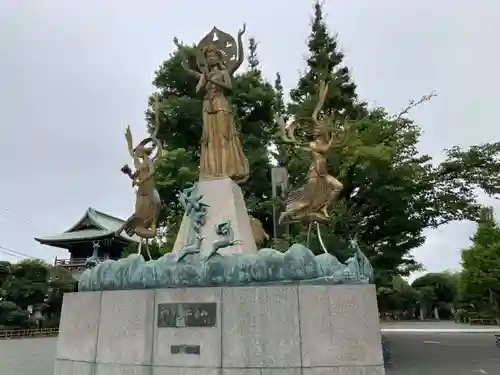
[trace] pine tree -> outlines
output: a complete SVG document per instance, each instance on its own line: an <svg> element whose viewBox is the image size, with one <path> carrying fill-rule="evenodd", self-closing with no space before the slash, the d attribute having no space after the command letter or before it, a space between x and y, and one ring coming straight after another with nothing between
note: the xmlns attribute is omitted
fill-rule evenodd
<svg viewBox="0 0 500 375"><path fill-rule="evenodd" d="M418 127L409 122L402 126L391 119L385 111L379 109L368 112L366 105L358 100L354 83L349 70L343 63L344 55L340 50L336 36L330 33L325 21L321 4L317 1L314 5L314 13L310 35L308 41L309 55L306 61L306 70L290 93L291 101L288 107L289 113L294 118L310 118L317 99L319 80L326 80L328 84L328 94L320 116L334 116L338 119L348 118L355 121L351 123L352 133L345 147L340 149L330 149L328 156L329 171L343 183L342 199L331 208L332 220L324 225L323 239L328 249L343 259L350 255L346 245L349 237L356 233L363 249L369 257L377 271L376 277L379 281L381 276L389 282L400 272L404 274L419 267L409 254L410 250L423 242L421 221L408 217L408 196L412 196L415 184L411 179L416 172L424 168L421 164L427 159L417 159L414 153L419 136ZM312 156L308 153L294 151L295 155L287 165L290 175L291 184L296 187L305 183ZM297 238L304 238L304 227L293 226L291 232ZM311 243L313 251L321 251L316 238ZM401 160L396 168L396 159ZM402 177L409 179L403 183ZM396 199L395 191L400 193Z"/></svg>
<svg viewBox="0 0 500 375"><path fill-rule="evenodd" d="M323 106L321 115L334 115L340 120L345 117L356 119L366 115L365 104L358 101L356 91L356 86L352 79L348 68L343 65L344 56L339 48L336 36L330 33L326 24L321 3L317 0L313 6L314 12L310 34L308 40L309 55L306 61L306 69L304 73L299 79L295 88L290 91L291 101L288 106L288 112L294 118L310 118L317 101L318 85L320 80L326 80L328 84L328 95ZM301 183L305 177L309 157L306 153L299 151L293 151L295 156L289 165L291 183L295 185ZM340 169L339 151L331 150L329 157L330 162L335 170Z"/></svg>
<svg viewBox="0 0 500 375"><path fill-rule="evenodd" d="M286 109L284 95L284 90L280 73L276 73L276 76L274 84L274 88L276 93L276 97L275 110L278 113L284 113Z"/></svg>
<svg viewBox="0 0 500 375"><path fill-rule="evenodd" d="M282 116L286 122L288 117L287 114L287 108L285 103L284 90L280 73L276 73L276 76L274 84L274 88L276 95L275 99L274 110L275 114ZM288 146L282 144L278 131L276 131L274 135L273 141L273 145L276 150L273 154L274 158L280 166L287 166L291 159L291 154L290 150Z"/></svg>
<svg viewBox="0 0 500 375"><path fill-rule="evenodd" d="M290 94L291 102L288 107L288 113L291 118L310 117L317 100L317 87L319 79L326 79L330 86L321 115L335 115L340 121L347 116L352 131L344 147L330 150L328 154L328 171L343 183L341 198L331 209L332 221L325 224L322 232L327 249L341 258L350 255L345 251L347 238L356 233L361 247L375 268L377 283L389 285L397 274L406 276L412 271L419 269L419 265L412 257L411 250L422 245L425 241L424 228L434 228L451 221L477 218L476 188L480 188L488 194L499 194L500 143L473 146L466 150L454 146L448 151L446 160L440 164L433 165L430 156L419 154L418 147L420 128L403 114L394 116L381 108L370 109L356 97L356 88L348 68L343 65L343 55L339 49L337 39L327 28L320 3L315 2L311 33L308 41L309 55L306 61L306 70ZM312 155L294 150L293 158L282 165L288 168L292 189L304 184ZM303 240L308 229L302 225L291 227L291 234L298 240ZM280 156L276 158L281 164L285 159ZM321 251L318 247L312 246L312 251Z"/></svg>
<svg viewBox="0 0 500 375"><path fill-rule="evenodd" d="M247 59L249 70L255 72L259 74L261 73L259 66L259 61L257 53L257 48L258 44L255 39L255 38L251 37L250 39L249 37L249 55Z"/></svg>
<svg viewBox="0 0 500 375"><path fill-rule="evenodd" d="M324 18L322 4L317 0L314 4L314 14L312 22L311 33L308 40L309 56L306 61L307 65L306 72L300 78L296 88L291 90L290 95L291 99L290 112L299 117L308 117L312 112L316 99L319 80L325 80L329 82L329 91L323 109L328 115L334 111L347 111L346 115L352 116L357 101L356 86L353 82L348 68L343 65L344 54L339 49L336 36L330 34ZM359 116L356 112L355 117Z"/></svg>
<svg viewBox="0 0 500 375"><path fill-rule="evenodd" d="M356 92L356 86L353 82L348 68L343 65L344 54L339 49L336 36L330 34L324 18L322 6L318 0L314 4L314 12L310 34L308 40L309 55L306 60L306 69L299 79L295 88L290 91L291 101L288 106L288 113L293 118L310 118L318 97L318 86L320 79L328 82L328 95L323 106L321 115L333 115L352 118L360 116L356 112L364 109L363 103L358 103ZM290 158L282 151L284 147L278 147L284 157L276 158L287 167L289 172L291 186L298 186L304 183L310 163L310 154L304 151L289 149ZM330 168L337 173L341 167L339 154L338 150L331 150L329 154ZM305 236L302 226L293 225L291 232L298 240ZM326 232L333 232L333 228L329 228Z"/></svg>

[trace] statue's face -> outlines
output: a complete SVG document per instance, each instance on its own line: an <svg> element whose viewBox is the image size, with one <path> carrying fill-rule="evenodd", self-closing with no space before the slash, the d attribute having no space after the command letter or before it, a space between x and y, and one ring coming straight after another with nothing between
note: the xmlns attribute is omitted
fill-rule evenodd
<svg viewBox="0 0 500 375"><path fill-rule="evenodd" d="M135 150L135 155L139 158L144 159L147 155L146 156L146 151L144 147L142 146L138 146Z"/></svg>
<svg viewBox="0 0 500 375"><path fill-rule="evenodd" d="M327 134L326 130L324 126L315 126L313 131L313 135L316 137L320 137L325 135Z"/></svg>
<svg viewBox="0 0 500 375"><path fill-rule="evenodd" d="M149 158L155 149L154 147L149 147L145 145L139 145L135 150L134 152L136 156L137 157L142 159Z"/></svg>
<svg viewBox="0 0 500 375"><path fill-rule="evenodd" d="M207 51L206 56L206 60L209 66L213 67L219 63L219 57L215 50L214 50L210 49L212 50Z"/></svg>

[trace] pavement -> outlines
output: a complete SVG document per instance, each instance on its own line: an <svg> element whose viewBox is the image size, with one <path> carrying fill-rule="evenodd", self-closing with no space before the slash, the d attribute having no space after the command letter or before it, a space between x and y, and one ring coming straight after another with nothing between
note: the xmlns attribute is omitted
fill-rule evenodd
<svg viewBox="0 0 500 375"><path fill-rule="evenodd" d="M493 375L500 375L500 348L496 343L496 335L500 335L500 326L472 326L447 322L433 322L427 323L419 322L381 323L382 332L389 344L392 355L391 362L386 369L386 375L476 375L480 374Z"/></svg>

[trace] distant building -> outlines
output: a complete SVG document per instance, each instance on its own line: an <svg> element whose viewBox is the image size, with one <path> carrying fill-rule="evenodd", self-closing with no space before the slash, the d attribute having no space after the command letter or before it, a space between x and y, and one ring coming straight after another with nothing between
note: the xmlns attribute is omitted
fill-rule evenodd
<svg viewBox="0 0 500 375"><path fill-rule="evenodd" d="M123 231L119 236L116 233L126 221L96 210L89 207L83 217L69 229L58 235L35 238L40 244L66 249L70 254L70 258L56 258L55 265L64 267L71 271L76 277L83 272L85 265L85 260L92 255L94 244L99 243L98 255L101 260L110 259L119 259L122 255L124 249L131 244L139 244L139 238L135 235L130 237Z"/></svg>

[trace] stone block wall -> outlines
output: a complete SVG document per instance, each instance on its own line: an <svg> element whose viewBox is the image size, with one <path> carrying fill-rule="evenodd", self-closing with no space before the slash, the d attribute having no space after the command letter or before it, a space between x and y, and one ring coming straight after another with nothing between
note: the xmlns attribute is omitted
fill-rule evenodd
<svg viewBox="0 0 500 375"><path fill-rule="evenodd" d="M268 286L216 287L72 293L65 295L53 375L221 375L384 375L383 360L375 288L371 285L336 286L284 284ZM164 303L197 303L214 301L217 305L215 327L158 328L158 305ZM199 345L199 354L172 353L171 345Z"/></svg>

